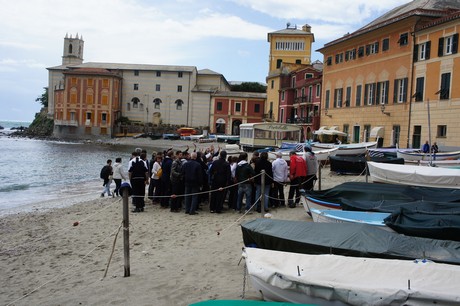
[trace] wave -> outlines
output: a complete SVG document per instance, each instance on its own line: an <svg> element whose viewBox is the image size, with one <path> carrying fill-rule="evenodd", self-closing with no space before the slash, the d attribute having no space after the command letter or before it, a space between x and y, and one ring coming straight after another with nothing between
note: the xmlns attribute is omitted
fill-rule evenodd
<svg viewBox="0 0 460 306"><path fill-rule="evenodd" d="M30 186L29 184L12 184L14 185L10 185L3 187L5 186L0 186L0 192L7 192L16 191L27 190L31 187Z"/></svg>

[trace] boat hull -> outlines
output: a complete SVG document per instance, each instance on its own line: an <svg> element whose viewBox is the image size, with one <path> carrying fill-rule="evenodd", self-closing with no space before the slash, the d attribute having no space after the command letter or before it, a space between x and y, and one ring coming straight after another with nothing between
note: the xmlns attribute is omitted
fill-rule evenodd
<svg viewBox="0 0 460 306"><path fill-rule="evenodd" d="M321 223L358 223L372 225L388 231L393 231L391 228L387 227L384 221L385 218L389 217L392 213L371 212L355 211L333 210L325 210L311 209L310 207L310 212L311 212L313 221Z"/></svg>
<svg viewBox="0 0 460 306"><path fill-rule="evenodd" d="M416 161L428 161L435 160L433 161L446 160L456 160L460 158L460 151L450 152L441 152L430 154L428 153L406 152L398 150L396 155L400 158L404 158L405 160Z"/></svg>
<svg viewBox="0 0 460 306"><path fill-rule="evenodd" d="M377 142L364 142L362 143L343 144L337 145L333 144L313 143L312 145L312 149L315 150L322 150L334 148L339 148L335 155L341 156L339 155L352 156L361 155L366 153L368 149L374 148L377 146Z"/></svg>

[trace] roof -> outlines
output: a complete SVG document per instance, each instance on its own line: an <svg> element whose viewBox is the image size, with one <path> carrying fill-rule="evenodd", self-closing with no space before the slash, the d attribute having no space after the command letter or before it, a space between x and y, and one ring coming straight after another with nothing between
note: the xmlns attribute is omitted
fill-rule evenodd
<svg viewBox="0 0 460 306"><path fill-rule="evenodd" d="M214 97L229 97L248 98L252 98L265 99L267 98L267 94L266 93L248 92L227 91L218 91L213 94Z"/></svg>
<svg viewBox="0 0 460 306"><path fill-rule="evenodd" d="M460 1L456 0L414 0L406 4L397 7L384 14L351 34L347 34L340 38L325 44L324 47L317 50L318 51L346 40L386 26L414 16L423 16L435 18L439 18L451 13L456 10L460 10Z"/></svg>
<svg viewBox="0 0 460 306"><path fill-rule="evenodd" d="M198 70L198 74L205 75L205 74L208 75L222 75L222 74L209 69L200 69L202 70Z"/></svg>
<svg viewBox="0 0 460 306"><path fill-rule="evenodd" d="M63 72L64 74L81 75L101 75L105 76L122 77L118 74L110 71L106 69L100 68L76 68L68 70L67 70Z"/></svg>
<svg viewBox="0 0 460 306"><path fill-rule="evenodd" d="M47 68L50 70L64 70L69 67L74 68L99 68L113 70L142 70L157 71L155 70L162 71L172 71L193 72L197 68L193 66L185 66L163 65L137 64L117 63L92 62L88 62L80 64L72 65L63 65Z"/></svg>
<svg viewBox="0 0 460 306"><path fill-rule="evenodd" d="M298 35L313 36L313 42L314 40L314 35L311 31L311 27L307 24L302 27L303 28L298 29L297 26L291 27L289 23L288 23L286 28L284 29L268 33L267 38L268 41L270 41L270 36L275 35L273 34L280 35Z"/></svg>

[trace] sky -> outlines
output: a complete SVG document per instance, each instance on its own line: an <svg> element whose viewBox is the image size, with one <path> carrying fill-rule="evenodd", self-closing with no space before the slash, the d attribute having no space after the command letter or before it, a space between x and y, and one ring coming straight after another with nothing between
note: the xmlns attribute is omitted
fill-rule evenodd
<svg viewBox="0 0 460 306"><path fill-rule="evenodd" d="M268 72L268 62L269 46L266 34L286 28L287 23L299 28L308 23L315 37L312 60L324 61L321 53L315 52L329 42L355 31L395 7L410 2L410 0L289 0L81 0L73 1L51 0L0 0L0 93L0 120L23 121L32 121L36 113L40 111L41 105L36 98L41 96L48 84L48 68L60 65L62 60L64 36L84 36L84 62L100 62L194 66L198 69L210 69L222 74L229 81L264 82Z"/></svg>

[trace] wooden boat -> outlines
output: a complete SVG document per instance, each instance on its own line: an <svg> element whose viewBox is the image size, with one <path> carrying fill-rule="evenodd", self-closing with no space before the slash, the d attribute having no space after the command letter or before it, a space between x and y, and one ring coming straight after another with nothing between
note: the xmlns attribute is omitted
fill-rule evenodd
<svg viewBox="0 0 460 306"><path fill-rule="evenodd" d="M361 211L392 212L402 207L412 208L412 210L427 211L456 211L460 209L460 190L453 188L439 188L391 184L375 184L360 182L346 182L329 189L321 190L312 190L307 192L303 191L301 201L307 213L310 213L310 207L321 210L326 209L335 209Z"/></svg>
<svg viewBox="0 0 460 306"><path fill-rule="evenodd" d="M433 167L423 167L415 165L405 165L387 164L371 162L367 162L371 179L374 182L399 184L431 187L452 188L460 189L460 169Z"/></svg>
<svg viewBox="0 0 460 306"><path fill-rule="evenodd" d="M380 227L380 228L391 231L393 230L385 225L384 219L390 216L391 213L376 212L358 211L330 210L325 209L323 210L319 210L314 208L310 208L311 215L314 222L327 223L362 223Z"/></svg>
<svg viewBox="0 0 460 306"><path fill-rule="evenodd" d="M372 225L361 223L319 223L303 221L294 221L261 218L241 223L243 241L245 246L282 251L309 254L330 254L360 257L413 260L419 258L429 259L436 262L460 265L460 242L406 236L391 232Z"/></svg>
<svg viewBox="0 0 460 306"><path fill-rule="evenodd" d="M385 147L381 148L369 148L368 151L368 155L372 157L398 157L397 155L397 151L406 152L418 152L421 150L417 149L399 149L396 147Z"/></svg>
<svg viewBox="0 0 460 306"><path fill-rule="evenodd" d="M422 160L418 161L419 165L426 166L444 167L449 168L459 168L460 166L460 159L455 159L457 160L436 160L428 161Z"/></svg>
<svg viewBox="0 0 460 306"><path fill-rule="evenodd" d="M271 301L283 301L295 303L312 303L323 305L458 305L460 301L460 292L458 288L460 281L460 266L456 266L425 261L413 260L392 260L375 258L353 257L334 255L311 255L252 248L245 248L243 252L248 272L254 287L262 295L263 299Z"/></svg>
<svg viewBox="0 0 460 306"><path fill-rule="evenodd" d="M435 239L460 241L460 211L447 213L435 211L436 212L416 212L403 208L390 214L384 221L387 226L397 232L409 236L413 236L431 238Z"/></svg>
<svg viewBox="0 0 460 306"><path fill-rule="evenodd" d="M313 150L321 150L333 148L337 147L338 149L336 155L360 155L365 154L368 149L370 148L374 148L378 145L376 141L374 142L367 142L347 144L341 144L337 145L337 144L314 143L311 144Z"/></svg>
<svg viewBox="0 0 460 306"><path fill-rule="evenodd" d="M458 160L460 157L460 151L446 152L431 153L415 152L409 152L401 150L397 150L397 156L406 160L415 161L420 161L422 160L427 161L434 160L432 161L447 160Z"/></svg>
<svg viewBox="0 0 460 306"><path fill-rule="evenodd" d="M367 164L368 158L365 156L330 156L329 160L330 164L330 171L332 171L341 174L366 174ZM370 162L371 161L383 163L404 164L404 159L400 158L373 157L369 157Z"/></svg>
<svg viewBox="0 0 460 306"><path fill-rule="evenodd" d="M335 156L336 152L337 152L338 148L329 148L331 149L317 150L313 150L318 160L319 161L323 161L327 160L330 156ZM268 152L269 158L270 159L275 159L277 158L276 154L277 152L281 152L283 160L289 161L290 159L290 155L291 150L280 150L278 151ZM304 152L297 152L297 155L303 156Z"/></svg>

